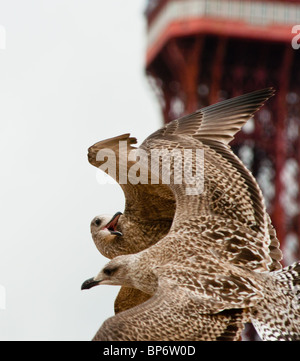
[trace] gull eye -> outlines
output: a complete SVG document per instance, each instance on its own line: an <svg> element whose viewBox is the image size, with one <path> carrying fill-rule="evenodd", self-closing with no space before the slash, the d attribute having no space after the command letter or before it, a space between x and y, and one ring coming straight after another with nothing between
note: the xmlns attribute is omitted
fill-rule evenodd
<svg viewBox="0 0 300 361"><path fill-rule="evenodd" d="M101 220L98 218L97 218L94 223L95 223L96 226L100 226L101 224Z"/></svg>
<svg viewBox="0 0 300 361"><path fill-rule="evenodd" d="M103 271L104 274L108 276L112 276L118 269L117 265L116 267L115 265L113 269L112 266L108 266L110 267L105 268Z"/></svg>
<svg viewBox="0 0 300 361"><path fill-rule="evenodd" d="M103 272L104 274L108 276L112 275L113 271L112 270L107 268L108 269L104 269Z"/></svg>

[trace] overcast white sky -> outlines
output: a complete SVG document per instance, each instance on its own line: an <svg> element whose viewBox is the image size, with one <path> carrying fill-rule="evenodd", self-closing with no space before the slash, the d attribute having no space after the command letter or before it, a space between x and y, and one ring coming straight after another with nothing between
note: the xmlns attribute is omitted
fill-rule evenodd
<svg viewBox="0 0 300 361"><path fill-rule="evenodd" d="M0 237L0 283L6 290L6 309L0 309L0 340L90 340L104 320L113 314L113 302L119 287L103 286L85 292L80 290L81 283L86 279L95 275L107 261L96 249L90 235L89 223L96 214L122 212L124 205L123 193L117 185L98 185L96 178L96 169L88 163L86 155L88 147L97 141L130 131L140 141L161 126L161 117L158 104L144 74L144 64L146 37L143 13L146 4L146 0L106 0L0 0L0 24L6 29L6 50L0 50L0 157L1 170L0 205L1 218Z"/></svg>

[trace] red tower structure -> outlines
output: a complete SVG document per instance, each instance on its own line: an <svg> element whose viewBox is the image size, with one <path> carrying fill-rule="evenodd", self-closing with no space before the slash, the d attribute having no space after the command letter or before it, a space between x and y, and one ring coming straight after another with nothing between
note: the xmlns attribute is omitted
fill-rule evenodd
<svg viewBox="0 0 300 361"><path fill-rule="evenodd" d="M300 49L296 51L297 39L292 40L300 29L300 0L279 1L273 0L149 0L146 15L148 27L147 33L148 37L146 60L146 71L160 101L164 122L168 122L173 119L218 101L252 91L272 86L276 89L276 95L258 112L253 120L249 121L231 144L233 149L246 164L257 179L263 191L269 212L281 243L284 256L284 262L288 264L300 257L300 142L299 138L300 122ZM293 27L299 24L299 30Z"/></svg>

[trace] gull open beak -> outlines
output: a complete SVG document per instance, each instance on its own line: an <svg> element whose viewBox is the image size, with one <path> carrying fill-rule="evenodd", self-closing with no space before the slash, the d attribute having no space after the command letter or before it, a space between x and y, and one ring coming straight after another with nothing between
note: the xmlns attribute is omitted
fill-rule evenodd
<svg viewBox="0 0 300 361"><path fill-rule="evenodd" d="M116 227L118 223L119 218L122 214L121 212L117 212L108 223L105 227L112 235L122 236L124 235L120 232L116 230Z"/></svg>

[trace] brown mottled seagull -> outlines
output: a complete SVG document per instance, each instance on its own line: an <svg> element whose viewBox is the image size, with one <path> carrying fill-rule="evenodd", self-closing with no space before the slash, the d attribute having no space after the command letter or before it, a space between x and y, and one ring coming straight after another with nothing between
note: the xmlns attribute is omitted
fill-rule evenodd
<svg viewBox="0 0 300 361"><path fill-rule="evenodd" d="M280 268L279 261L281 257L275 232L266 213L262 195L253 177L229 148L228 143L246 121L273 92L270 88L228 100L200 110L191 115L172 122L146 139L140 148L149 153L153 149L180 149L204 149L204 170L203 191L196 195L186 193L189 186L185 180L180 184L174 181L167 185L174 195L176 210L169 233L157 243L147 248L135 254L115 257L99 275L83 284L83 288L89 288L97 284L116 284L137 289L151 296L149 300L106 321L95 336L95 340L131 340L144 339L161 340L184 339L188 340L217 339L239 339L243 324L251 319L263 339L298 339L299 325L294 319L294 313L299 313L297 294L294 289L299 277L299 264L292 266L287 270L267 273ZM126 238L127 247L135 249L140 240L138 233ZM174 179L176 167L183 166L173 159L171 174ZM108 240L109 246L121 235L113 234L114 238ZM166 185L160 183L157 189L162 186L163 194L167 195ZM159 159L153 170L157 171L162 165ZM119 232L115 224L111 232ZM99 243L108 242L103 236ZM293 305L295 310L288 312ZM165 199L171 200L168 194ZM113 248L119 247L117 242ZM277 321L278 315L283 316Z"/></svg>
<svg viewBox="0 0 300 361"><path fill-rule="evenodd" d="M105 321L94 338L95 341L180 341L223 340L232 341L240 339L243 324L251 320L262 340L280 340L291 341L300 340L300 262L278 271L261 273L252 271L243 266L236 266L222 260L212 251L211 244L204 246L201 237L194 238L187 228L184 236L171 232L156 244L147 249L136 254L119 256L110 261L97 276L84 282L81 289L86 289L99 285L120 285L137 288L153 296L148 301L118 314Z"/></svg>
<svg viewBox="0 0 300 361"><path fill-rule="evenodd" d="M235 251L247 253L255 242L254 249L259 253L267 251L273 262L263 266L250 257L248 265L254 269L259 265L259 270L274 270L280 268L281 253L279 249L279 243L266 211L262 194L253 176L231 150L228 144L232 139L234 135L262 104L273 94L273 90L269 88L221 102L174 121L168 124L147 138L163 142L171 139L175 147L180 143L184 147L201 149L205 150L205 179L210 185L208 189L211 197L211 207L214 214L222 215L224 219L241 221L250 227L247 232L239 235L239 224L230 226L235 227L235 241L227 236L233 231L226 230L226 226L219 230L219 235L227 245L227 253L230 247L231 262L235 262ZM155 243L167 234L171 226L175 212L175 197L171 189L160 181L159 184L151 184L151 171L146 182L135 184L128 182L120 182L120 172L126 173L129 168L136 165L136 161L129 161L126 154L136 149L133 145L137 143L136 139L126 134L98 142L89 148L88 157L90 164L100 168L106 161L103 156L99 158L99 153L106 149L116 155L116 172L112 175L122 188L126 199L125 213L117 212L114 216L104 215L95 217L91 223L91 230L93 239L98 249L105 257L112 258L119 255L135 253L145 249ZM149 296L136 289L122 287L115 303L115 312L118 313L145 301ZM126 146L120 149L120 142Z"/></svg>

